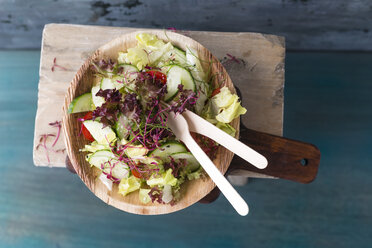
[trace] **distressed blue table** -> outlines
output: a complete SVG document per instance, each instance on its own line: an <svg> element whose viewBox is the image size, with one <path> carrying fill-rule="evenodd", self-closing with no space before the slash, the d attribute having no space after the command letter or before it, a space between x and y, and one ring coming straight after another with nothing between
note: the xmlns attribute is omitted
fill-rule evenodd
<svg viewBox="0 0 372 248"><path fill-rule="evenodd" d="M65 169L36 168L32 162L32 145L37 96L39 51L1 51L0 56L0 210L0 247L137 247L289 247L372 247L372 168L371 164L372 134L372 81L372 54L358 53L287 53L286 70L285 111L284 134L288 137L303 140L317 144L323 154L318 177L312 184L302 185L282 180L253 180L247 185L237 188L250 205L251 212L246 218L237 215L223 196L211 205L198 204L174 214L161 216L139 216L125 213L103 203L88 190L76 175L72 175Z"/></svg>

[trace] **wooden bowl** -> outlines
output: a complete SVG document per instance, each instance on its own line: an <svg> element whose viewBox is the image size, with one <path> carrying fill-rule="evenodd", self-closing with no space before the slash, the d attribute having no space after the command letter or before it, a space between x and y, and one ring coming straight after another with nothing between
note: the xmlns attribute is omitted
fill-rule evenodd
<svg viewBox="0 0 372 248"><path fill-rule="evenodd" d="M84 93L89 92L97 79L90 67L91 62L104 58L116 61L119 51L125 51L129 48L136 46L137 42L135 36L138 32L134 32L123 35L100 47L81 67L75 76L66 94L63 109L63 129L65 133L65 142L68 155L74 168L81 179L92 192L103 201L110 205L127 212L138 214L147 215L164 214L174 212L185 208L197 202L209 193L216 186L208 176L197 180L187 181L181 186L181 198L175 205L152 203L144 204L139 201L138 191L132 193L124 197L118 193L118 188L115 183L111 192L96 178L99 174L99 170L91 166L85 160L86 153L78 152L87 142L82 135L79 135L80 129L79 119L85 114L68 114L67 110L70 103L74 98ZM205 71L210 67L213 75L219 75L215 77L215 83L229 87L232 92L236 92L231 79L222 65L204 46L190 38L174 32L156 31L145 31L145 32L154 34L164 41L170 41L175 45L185 50L187 46L193 48L197 51ZM233 153L220 146L217 153L214 163L224 175L227 170L233 157ZM236 137L239 137L239 118L236 118L231 125L237 130Z"/></svg>

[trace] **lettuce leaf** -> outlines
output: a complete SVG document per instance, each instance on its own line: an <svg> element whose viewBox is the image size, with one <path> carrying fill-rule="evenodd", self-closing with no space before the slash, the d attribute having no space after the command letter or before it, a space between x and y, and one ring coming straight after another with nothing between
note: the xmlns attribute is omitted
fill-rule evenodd
<svg viewBox="0 0 372 248"><path fill-rule="evenodd" d="M146 204L150 202L151 200L150 196L149 195L149 194L151 190L149 189L142 189L142 187L139 191L139 198L142 203Z"/></svg>
<svg viewBox="0 0 372 248"><path fill-rule="evenodd" d="M219 128L228 134L234 137L235 137L236 131L231 125L226 123L219 122L215 125Z"/></svg>
<svg viewBox="0 0 372 248"><path fill-rule="evenodd" d="M156 66L159 59L166 53L173 49L171 42L165 43L162 40L158 39L156 35L145 33L140 33L135 36L138 42L136 47L130 48L127 51L127 53L119 52L118 61L120 63L127 63L135 65L140 71L146 67L144 66Z"/></svg>
<svg viewBox="0 0 372 248"><path fill-rule="evenodd" d="M127 178L124 178L121 180L118 188L119 190L118 192L124 196L130 193L139 189L140 189L141 184L141 180L140 179L135 177L133 175Z"/></svg>
<svg viewBox="0 0 372 248"><path fill-rule="evenodd" d="M169 169L159 177L153 175L146 181L147 183L150 187L157 186L163 186L167 184L172 186L176 186L178 182L177 178L175 178L172 174L172 170L171 168Z"/></svg>
<svg viewBox="0 0 372 248"><path fill-rule="evenodd" d="M239 97L235 94L232 94L226 86L221 88L220 93L211 98L212 105L214 105L218 109L217 113L218 113L215 117L216 120L223 123L229 123L234 119L239 116L246 113L246 108L242 107L239 101Z"/></svg>
<svg viewBox="0 0 372 248"><path fill-rule="evenodd" d="M80 151L85 152L89 152L93 153L100 150L107 150L111 148L107 145L109 144L100 144L96 141L94 141L90 144L88 144L82 149L80 149Z"/></svg>

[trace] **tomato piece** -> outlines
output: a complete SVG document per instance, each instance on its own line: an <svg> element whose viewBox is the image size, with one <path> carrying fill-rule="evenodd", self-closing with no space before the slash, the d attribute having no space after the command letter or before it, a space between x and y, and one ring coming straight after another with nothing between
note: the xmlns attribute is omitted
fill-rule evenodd
<svg viewBox="0 0 372 248"><path fill-rule="evenodd" d="M82 118L85 120L91 120L93 117L93 113L94 112L91 111L87 112L87 114Z"/></svg>
<svg viewBox="0 0 372 248"><path fill-rule="evenodd" d="M219 93L220 93L221 88L217 88L213 90L211 97L212 97L218 94Z"/></svg>
<svg viewBox="0 0 372 248"><path fill-rule="evenodd" d="M90 132L88 130L84 125L82 122L82 132L85 138L90 141L92 142L96 140L92 137L92 136ZM85 120L91 120L92 118L92 113L91 111L87 113L83 118Z"/></svg>
<svg viewBox="0 0 372 248"><path fill-rule="evenodd" d="M141 173L140 173L135 169L131 169L131 171L132 175L138 178L139 178L143 177L141 175Z"/></svg>
<svg viewBox="0 0 372 248"><path fill-rule="evenodd" d="M146 73L150 75L157 80L159 80L162 84L166 84L167 80L167 76L163 73L159 71L151 70L146 72Z"/></svg>

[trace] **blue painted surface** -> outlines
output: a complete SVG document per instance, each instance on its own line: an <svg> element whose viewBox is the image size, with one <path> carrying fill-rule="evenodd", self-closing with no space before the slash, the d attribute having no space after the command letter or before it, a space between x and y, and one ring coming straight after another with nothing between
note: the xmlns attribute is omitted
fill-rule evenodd
<svg viewBox="0 0 372 248"><path fill-rule="evenodd" d="M372 91L372 54L332 53L291 53L287 54L285 101L285 135L291 138L302 139L317 144L323 153L318 178L312 184L302 185L282 180L252 180L247 186L237 188L250 205L251 213L246 217L239 217L222 196L211 205L198 204L174 214L162 216L139 216L125 213L106 205L89 192L77 176L64 169L36 168L32 162L32 147L34 120L36 110L39 56L39 51L2 51L0 57L0 247L137 247L329 247L371 247L372 241L372 173L371 158L372 136L372 99L370 95Z"/></svg>

